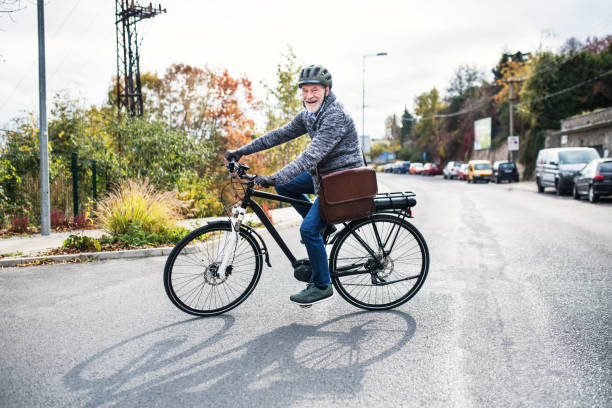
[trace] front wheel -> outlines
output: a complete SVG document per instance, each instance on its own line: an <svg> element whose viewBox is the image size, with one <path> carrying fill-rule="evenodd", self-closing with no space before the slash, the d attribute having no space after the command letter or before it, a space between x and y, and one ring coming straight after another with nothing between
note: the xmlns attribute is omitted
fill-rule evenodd
<svg viewBox="0 0 612 408"><path fill-rule="evenodd" d="M539 177L537 180L536 178L537 189L538 193L542 193L544 192L544 188L541 184Z"/></svg>
<svg viewBox="0 0 612 408"><path fill-rule="evenodd" d="M332 249L330 259L330 268L333 285L341 296L354 306L368 310L381 310L394 308L410 300L421 288L428 273L429 261L429 253L425 240L416 227L398 216L386 214L376 214L369 218L356 221L344 230Z"/></svg>
<svg viewBox="0 0 612 408"><path fill-rule="evenodd" d="M173 304L184 312L199 316L214 316L228 311L239 305L250 295L257 284L263 267L261 250L258 243L248 231L242 230L236 235L229 223L207 225L192 231L177 244L168 257L164 271L164 286L167 294ZM224 253L229 255L226 267L221 270Z"/></svg>

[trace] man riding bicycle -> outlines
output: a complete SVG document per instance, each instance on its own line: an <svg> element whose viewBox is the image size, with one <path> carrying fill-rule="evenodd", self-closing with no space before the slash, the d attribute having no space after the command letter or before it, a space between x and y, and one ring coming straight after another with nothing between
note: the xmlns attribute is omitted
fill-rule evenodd
<svg viewBox="0 0 612 408"><path fill-rule="evenodd" d="M255 184L264 187L274 186L279 194L298 199L309 200L304 194L314 194L318 192L317 168L320 174L365 166L354 122L342 105L331 91L332 77L328 70L320 65L311 65L301 70L298 84L301 90L305 109L296 115L294 119L286 125L267 134L238 149L226 151L225 159L238 161L243 155L249 155L288 142L308 132L311 139L311 145L293 161L273 175L260 175L255 178ZM301 237L306 247L312 271L310 282L300 293L290 296L290 300L301 305L307 305L327 300L333 295L326 249L321 233L326 227L320 216L317 197L311 207L295 207L303 218L300 230Z"/></svg>

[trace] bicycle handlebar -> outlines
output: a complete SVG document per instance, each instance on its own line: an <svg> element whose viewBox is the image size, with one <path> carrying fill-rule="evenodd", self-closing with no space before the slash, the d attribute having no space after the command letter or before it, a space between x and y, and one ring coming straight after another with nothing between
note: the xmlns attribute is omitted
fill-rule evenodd
<svg viewBox="0 0 612 408"><path fill-rule="evenodd" d="M252 175L246 174L246 171L250 169L248 165L231 160L227 163L221 164L227 168L230 174L237 173L238 178L247 180L252 182L256 177L256 175Z"/></svg>

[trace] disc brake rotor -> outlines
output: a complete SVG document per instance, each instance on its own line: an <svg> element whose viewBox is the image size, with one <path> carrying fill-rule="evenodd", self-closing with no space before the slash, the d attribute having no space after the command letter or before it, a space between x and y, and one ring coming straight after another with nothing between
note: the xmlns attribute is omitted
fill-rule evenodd
<svg viewBox="0 0 612 408"><path fill-rule="evenodd" d="M206 283L212 286L216 286L222 284L228 279L229 273L220 273L219 268L221 263L217 262L212 262L206 269L203 274L203 278ZM229 270L232 266L227 266Z"/></svg>
<svg viewBox="0 0 612 408"><path fill-rule="evenodd" d="M383 253L378 253L377 256L378 260L382 263L382 267L377 270L376 274L379 278L384 279L385 279L391 275L394 270L394 263L392 259L387 254L387 256L383 258Z"/></svg>

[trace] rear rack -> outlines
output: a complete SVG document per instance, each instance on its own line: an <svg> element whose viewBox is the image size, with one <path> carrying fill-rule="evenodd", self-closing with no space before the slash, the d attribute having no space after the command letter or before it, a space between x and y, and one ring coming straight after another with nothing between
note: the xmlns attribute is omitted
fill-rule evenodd
<svg viewBox="0 0 612 408"><path fill-rule="evenodd" d="M379 193L374 196L374 203L377 211L391 211L398 212L409 211L410 208L415 206L417 202L415 197L417 196L412 192L393 192L389 193Z"/></svg>

